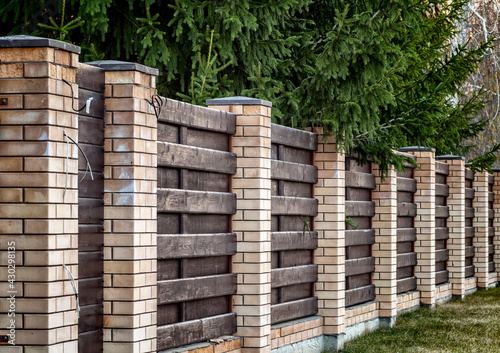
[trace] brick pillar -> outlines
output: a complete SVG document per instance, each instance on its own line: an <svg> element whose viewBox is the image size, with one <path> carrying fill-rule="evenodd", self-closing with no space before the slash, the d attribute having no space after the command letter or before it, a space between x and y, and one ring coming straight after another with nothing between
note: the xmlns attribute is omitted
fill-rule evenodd
<svg viewBox="0 0 500 353"><path fill-rule="evenodd" d="M465 157L447 155L436 157L436 159L449 164L449 174L447 178L447 184L449 188L449 195L447 199L447 204L449 208L449 217L447 221L447 226L449 230L449 238L447 242L447 247L449 250L449 259L447 264L447 268L449 272L449 279L452 286L452 295L463 298L465 295Z"/></svg>
<svg viewBox="0 0 500 353"><path fill-rule="evenodd" d="M495 251L494 262L495 260L495 268L497 275L497 281L500 281L500 169L493 169L494 181L493 189L494 195L494 208L495 216L494 221L495 235L494 239Z"/></svg>
<svg viewBox="0 0 500 353"><path fill-rule="evenodd" d="M156 117L146 99L151 100L151 96L156 93L155 80L158 71L138 64L112 61L101 61L88 64L105 69L105 100L106 110L104 187L105 191L104 202L104 352L156 352L156 285L157 281L156 250L156 200L157 177L156 170L157 148L157 124Z"/></svg>
<svg viewBox="0 0 500 353"><path fill-rule="evenodd" d="M473 205L475 212L474 222L475 232L474 242L475 250L474 264L475 268L475 275L477 278L477 286L480 288L487 288L489 282L488 259L488 250L489 252L488 238L488 173L486 172L477 172L474 177L474 184L475 196L473 201Z"/></svg>
<svg viewBox="0 0 500 353"><path fill-rule="evenodd" d="M422 305L433 307L435 304L435 202L435 161L434 152L432 149L420 147L410 147L399 150L402 152L408 152L416 155L416 161L419 166L414 172L414 176L417 183L417 190L414 197L415 203L417 206L417 214L415 218L415 226L417 234L417 239L415 243L415 251L417 254L417 264L415 268L415 275L417 278L417 290L420 291L420 300Z"/></svg>
<svg viewBox="0 0 500 353"><path fill-rule="evenodd" d="M328 137L325 144L322 140L323 132L321 128L314 131L319 135L318 147L315 156L315 164L318 168L318 182L315 186L315 197L319 200L318 213L315 222L315 229L318 233L318 248L315 253L315 258L318 265L318 281L316 285L316 295L319 299L318 303L319 313L323 318L323 332L326 338L327 349L338 349L342 347L345 330L345 247L345 158L344 154L337 152L334 137Z"/></svg>
<svg viewBox="0 0 500 353"><path fill-rule="evenodd" d="M234 304L233 309L237 314L238 336L242 336L242 352L271 352L271 278L271 102L245 97L234 97L208 100L207 105L211 108L236 113L237 130L233 140L233 152L237 154L237 172L233 179L233 191L237 196L237 212L233 219L233 230L237 235L237 252L233 260L233 272L237 274L237 294L233 299Z"/></svg>
<svg viewBox="0 0 500 353"><path fill-rule="evenodd" d="M397 171L392 168L389 170L387 176L382 180L381 172L378 165L373 163L372 171L376 179L375 183L377 187L372 192L372 199L375 203L375 215L372 220L372 226L375 231L375 243L372 248L375 259L375 269L373 281L376 287L376 299L379 303L379 316L384 326L392 327L396 321L397 311L397 216L398 212L397 195Z"/></svg>
<svg viewBox="0 0 500 353"><path fill-rule="evenodd" d="M15 347L5 342L0 342L0 352L77 352L78 327L75 294L63 264L67 266L74 277L78 279L78 150L72 143L68 145L64 132L78 142L77 115L72 109L72 94L70 86L61 80L70 82L76 92L75 76L80 48L64 42L28 36L0 37L0 267L0 335L13 335L8 339L15 338ZM8 268L8 259L15 268L15 272ZM11 284L7 281L9 274L13 275ZM12 325L16 330L6 329Z"/></svg>

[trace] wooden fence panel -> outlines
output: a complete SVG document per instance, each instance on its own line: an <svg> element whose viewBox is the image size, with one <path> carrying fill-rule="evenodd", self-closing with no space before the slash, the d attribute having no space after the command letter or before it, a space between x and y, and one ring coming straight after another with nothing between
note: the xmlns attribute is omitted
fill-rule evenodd
<svg viewBox="0 0 500 353"><path fill-rule="evenodd" d="M104 126L105 122L104 91L104 70L95 67L81 64L76 74L76 81L78 85L78 103L74 101L74 106L78 105L78 109L85 106L78 114L79 137L78 142L88 158L92 169L93 180L88 172L84 156L79 152L79 182L78 186L79 226L78 263L79 267L78 282L80 306L81 310L78 328L78 343L80 351L102 351L103 333L103 234L104 204L103 200L104 190ZM88 107L86 105L90 98L92 98Z"/></svg>
<svg viewBox="0 0 500 353"><path fill-rule="evenodd" d="M195 106L167 99L162 108L158 123L158 299L158 350L163 350L236 333L236 316L232 311L232 295L236 293L236 275L231 273L231 256L236 253L236 236L232 231L231 217L236 211L236 197L231 188L232 175L236 174L236 155L230 152L232 135L236 132L236 118L233 114Z"/></svg>
<svg viewBox="0 0 500 353"><path fill-rule="evenodd" d="M495 195L493 191L494 179L494 175L489 175L488 178L488 239L488 243L489 247L488 256L488 268L490 273L495 272L495 264L494 260L495 256L495 251L494 238L495 234L494 219L495 215L494 206L494 201Z"/></svg>
<svg viewBox="0 0 500 353"><path fill-rule="evenodd" d="M447 244L449 237L449 230L447 226L447 220L449 217L449 208L447 205L447 200L449 193L449 188L447 184L447 178L449 174L449 166L447 163L436 161L435 174L435 182L436 186L435 193L435 225L436 233L435 244L436 256L435 260L436 284L437 285L449 282L449 273L447 269L447 264L449 257L449 253L447 249Z"/></svg>
<svg viewBox="0 0 500 353"><path fill-rule="evenodd" d="M465 177L465 278L472 277L476 274L475 273L474 258L475 254L474 240L475 230L473 223L474 218L474 214L473 201L475 192L473 188L474 175L472 171L466 168Z"/></svg>
<svg viewBox="0 0 500 353"><path fill-rule="evenodd" d="M371 171L371 162L360 166L354 157L346 157L346 203L345 207L346 217L354 223L354 227L347 223L345 236L346 242L346 260L345 264L346 280L346 293L345 306L347 307L370 301L375 299L375 288L372 282L372 278L375 267L375 260L372 254L372 245L375 239L372 227L372 220L375 210L375 205L372 199L372 191L375 187L375 178Z"/></svg>
<svg viewBox="0 0 500 353"><path fill-rule="evenodd" d="M317 299L314 295L314 285L318 277L318 270L317 265L313 264L314 257L313 253L318 244L317 232L314 231L314 217L318 212L318 203L313 194L314 185L318 179L317 167L313 166L315 149L317 144L317 136L314 134L273 124L271 128L272 152L272 162L271 167L272 189L271 204L272 226L271 240L272 258L271 283L272 290L271 323L273 324L316 314L318 309Z"/></svg>
<svg viewBox="0 0 500 353"><path fill-rule="evenodd" d="M416 205L414 202L414 195L416 191L416 181L414 178L414 167L408 164L403 171L397 171L397 197L398 205L397 228L397 252L398 256L397 267L397 293L399 294L415 290L417 283L415 273L415 266L416 254L414 248L414 244L416 240L416 229L414 226L414 219L416 215Z"/></svg>

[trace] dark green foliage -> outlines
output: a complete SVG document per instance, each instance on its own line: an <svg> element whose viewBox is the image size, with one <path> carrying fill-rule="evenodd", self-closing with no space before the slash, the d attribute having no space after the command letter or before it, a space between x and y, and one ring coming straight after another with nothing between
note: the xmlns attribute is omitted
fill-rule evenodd
<svg viewBox="0 0 500 353"><path fill-rule="evenodd" d="M274 122L296 127L323 126L326 131L335 135L340 147L349 152L355 152L363 159L371 158L386 170L392 165L401 168L405 159L392 151L406 146L417 145L435 148L437 154L464 154L471 148L466 142L484 128L484 122L474 122L474 118L483 105L482 92L464 94L461 88L470 74L476 69L490 43L471 49L452 47L452 39L463 16L465 0L452 1L442 0L371 0L367 1L327 0L263 0L175 0L168 3L154 0L73 0L67 3L66 14L80 17L86 22L69 33L71 40L82 47L85 60L110 59L136 61L160 69L159 94L202 105L205 99L233 95L246 95L272 101ZM45 5L40 3L11 0L0 0L3 32L43 34L21 23L24 16L29 19Z"/></svg>

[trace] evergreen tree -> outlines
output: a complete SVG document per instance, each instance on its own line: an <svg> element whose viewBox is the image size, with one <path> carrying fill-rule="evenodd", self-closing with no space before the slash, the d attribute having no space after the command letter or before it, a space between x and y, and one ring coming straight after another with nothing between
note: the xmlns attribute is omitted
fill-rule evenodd
<svg viewBox="0 0 500 353"><path fill-rule="evenodd" d="M480 93L466 96L461 89L466 79L476 69L490 42L471 49L465 45L452 50L450 44L464 13L465 0L367 0L363 1L327 0L263 0L176 0L167 4L154 0L74 0L66 5L67 22L78 16L85 22L65 35L74 43L82 46L86 60L109 59L137 61L160 69L159 91L162 95L200 104L207 98L231 95L249 95L273 101L273 117L276 122L291 126L322 125L326 131L335 135L341 148L349 152L355 152L363 159L372 158L386 170L392 165L402 166L404 159L393 152L402 146L418 145L436 148L436 154L452 153L461 155L469 150L466 142L484 127L484 122L475 122L474 118L483 103ZM3 32L58 36L32 24L44 16L32 17L42 8L48 11L45 4L14 0L0 0Z"/></svg>

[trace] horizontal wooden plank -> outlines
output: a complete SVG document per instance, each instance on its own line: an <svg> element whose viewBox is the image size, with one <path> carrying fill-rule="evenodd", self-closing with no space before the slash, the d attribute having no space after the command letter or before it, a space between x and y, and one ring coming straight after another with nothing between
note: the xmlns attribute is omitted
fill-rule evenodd
<svg viewBox="0 0 500 353"><path fill-rule="evenodd" d="M447 163L436 161L435 166L435 173L437 174L448 175L449 173L449 166Z"/></svg>
<svg viewBox="0 0 500 353"><path fill-rule="evenodd" d="M375 268L375 257L368 257L366 258L355 259L349 260L345 260L345 276L352 276L374 272Z"/></svg>
<svg viewBox="0 0 500 353"><path fill-rule="evenodd" d="M78 238L78 250L83 252L86 251L102 251L103 247L104 238L103 233L104 227L100 224L88 224L90 225L82 224L78 224L78 231L79 235Z"/></svg>
<svg viewBox="0 0 500 353"><path fill-rule="evenodd" d="M81 306L94 305L102 305L103 299L103 277L96 277L94 278L78 278L78 286L79 302ZM87 266L87 264L79 264L79 268ZM101 266L102 268L102 261Z"/></svg>
<svg viewBox="0 0 500 353"><path fill-rule="evenodd" d="M105 82L105 70L101 68L83 63L79 63L79 65L76 71L76 81L79 88L87 89L98 92L104 92Z"/></svg>
<svg viewBox="0 0 500 353"><path fill-rule="evenodd" d="M96 118L86 117L79 115L78 120L78 142L81 143L100 145L104 144L104 118Z"/></svg>
<svg viewBox="0 0 500 353"><path fill-rule="evenodd" d="M104 94L93 91L79 88L78 91L78 100L73 101L73 107L78 110L83 109L78 112L79 116L85 116L90 117L103 118L105 114L104 98ZM104 125L102 124L99 129L102 130L104 129Z"/></svg>
<svg viewBox="0 0 500 353"><path fill-rule="evenodd" d="M236 195L232 193L227 193L203 191L199 191L172 189L158 189L157 192L158 212L169 213L207 214L223 214L228 215L236 213Z"/></svg>
<svg viewBox="0 0 500 353"><path fill-rule="evenodd" d="M236 293L236 274L223 274L221 275L217 275L201 277L187 278L172 280L158 281L158 293L157 297L159 305L164 304L202 299L227 295L231 295Z"/></svg>
<svg viewBox="0 0 500 353"><path fill-rule="evenodd" d="M445 283L449 282L449 272L448 270L444 270L435 273L435 277L436 285Z"/></svg>
<svg viewBox="0 0 500 353"><path fill-rule="evenodd" d="M299 182L314 184L316 184L318 180L318 170L316 166L282 161L276 160L271 160L271 178L277 180L283 180Z"/></svg>
<svg viewBox="0 0 500 353"><path fill-rule="evenodd" d="M465 278L473 277L475 274L475 267L474 265L470 265L465 267Z"/></svg>
<svg viewBox="0 0 500 353"><path fill-rule="evenodd" d="M435 239L438 240L444 240L449 239L449 228L447 227L436 227L435 230Z"/></svg>
<svg viewBox="0 0 500 353"><path fill-rule="evenodd" d="M312 264L314 265L307 265L291 267L271 269L271 287L275 288L293 285L303 283L316 282L318 279L318 265Z"/></svg>
<svg viewBox="0 0 500 353"><path fill-rule="evenodd" d="M475 253L475 247L473 246L466 246L465 249L465 255L466 259L468 257L474 257Z"/></svg>
<svg viewBox="0 0 500 353"><path fill-rule="evenodd" d="M448 218L449 216L449 207L447 206L437 206L436 204L435 209L435 217L438 218Z"/></svg>
<svg viewBox="0 0 500 353"><path fill-rule="evenodd" d="M102 329L98 330L86 332L82 332L78 334L78 352L102 352L103 348L103 330Z"/></svg>
<svg viewBox="0 0 500 353"><path fill-rule="evenodd" d="M397 216L402 217L415 217L417 213L417 205L413 203L404 203L402 202L397 204Z"/></svg>
<svg viewBox="0 0 500 353"><path fill-rule="evenodd" d="M412 242L416 240L416 228L399 228L401 229L397 229L397 242Z"/></svg>
<svg viewBox="0 0 500 353"><path fill-rule="evenodd" d="M406 166L404 170L405 171L397 171L397 177L400 178L410 178L410 180L413 176L413 172L414 168L413 166Z"/></svg>
<svg viewBox="0 0 500 353"><path fill-rule="evenodd" d="M407 292L416 290L417 286L417 278L414 276L406 278L397 280L397 294L405 293Z"/></svg>
<svg viewBox="0 0 500 353"><path fill-rule="evenodd" d="M158 154L158 159L157 163L159 167L167 167L182 168L194 170L198 170L215 172L223 174L236 174L236 154L232 153L206 149L204 148L194 147L165 142L157 142Z"/></svg>
<svg viewBox="0 0 500 353"><path fill-rule="evenodd" d="M364 173L371 174L372 167L372 163L369 159L366 163L361 164L356 153L351 153L345 156L345 170L347 171Z"/></svg>
<svg viewBox="0 0 500 353"><path fill-rule="evenodd" d="M417 263L417 255L415 252L411 252L413 253L399 254L397 256L397 266L398 268L402 267L415 266Z"/></svg>
<svg viewBox="0 0 500 353"><path fill-rule="evenodd" d="M345 213L346 217L373 217L375 214L375 203L372 201L345 201Z"/></svg>
<svg viewBox="0 0 500 353"><path fill-rule="evenodd" d="M236 253L236 233L217 233L215 234L158 234L157 241L157 253L158 259L172 259L198 257L233 255Z"/></svg>
<svg viewBox="0 0 500 353"><path fill-rule="evenodd" d="M375 285L371 284L373 285L369 285L353 289L347 290L345 292L345 306L347 307L375 300Z"/></svg>
<svg viewBox="0 0 500 353"><path fill-rule="evenodd" d="M474 199L475 194L475 190L471 188L465 188L465 199Z"/></svg>
<svg viewBox="0 0 500 353"><path fill-rule="evenodd" d="M474 208L470 207L465 207L465 218L474 218L475 214L475 212Z"/></svg>
<svg viewBox="0 0 500 353"><path fill-rule="evenodd" d="M83 171L78 171L78 196L80 199L87 198L99 199L103 199L104 193L104 177L103 173L97 172L93 172L93 180L91 179L90 174Z"/></svg>
<svg viewBox="0 0 500 353"><path fill-rule="evenodd" d="M274 324L287 321L309 316L315 315L318 311L318 297L313 297L272 305L271 308L271 324Z"/></svg>
<svg viewBox="0 0 500 353"><path fill-rule="evenodd" d="M93 172L104 172L104 147L96 145L83 143L79 143L79 145L82 149L87 157L89 161L90 166ZM78 151L78 170L82 171L89 170L85 159L80 151ZM92 179L88 171L86 178Z"/></svg>
<svg viewBox="0 0 500 353"><path fill-rule="evenodd" d="M167 122L183 126L193 127L204 130L220 132L234 135L236 131L236 115L231 113L194 105L162 97L163 104L161 108L161 112L158 121L163 122Z"/></svg>
<svg viewBox="0 0 500 353"><path fill-rule="evenodd" d="M161 326L157 327L157 347L158 351L203 341L228 335L233 335L236 331L236 313L230 313L211 317Z"/></svg>
<svg viewBox="0 0 500 353"><path fill-rule="evenodd" d="M103 319L102 315L103 311L103 307L102 303L97 303L99 304L81 305L79 315L80 315L78 323L78 327L79 333L98 330L102 330L103 323Z"/></svg>
<svg viewBox="0 0 500 353"><path fill-rule="evenodd" d="M298 231L294 232L291 231L287 232L271 232L271 251L280 251L293 250L308 249L312 250L318 248L318 233L314 231L309 233L308 231L304 232Z"/></svg>
<svg viewBox="0 0 500 353"><path fill-rule="evenodd" d="M465 227L465 238L473 238L475 235L475 228L473 227Z"/></svg>
<svg viewBox="0 0 500 353"><path fill-rule="evenodd" d="M435 261L437 262L441 262L448 261L449 257L449 250L447 249L443 249L439 250L436 250L435 255Z"/></svg>
<svg viewBox="0 0 500 353"><path fill-rule="evenodd" d="M345 230L345 246L366 245L370 245L375 243L375 229L356 229L354 230Z"/></svg>
<svg viewBox="0 0 500 353"><path fill-rule="evenodd" d="M416 180L412 178L408 178L398 177L397 180L397 191L404 192L409 192L413 193L417 191L416 190L417 185Z"/></svg>
<svg viewBox="0 0 500 353"><path fill-rule="evenodd" d="M345 185L346 187L370 189L371 190L375 189L375 178L373 174L357 172L349 171L345 171Z"/></svg>
<svg viewBox="0 0 500 353"><path fill-rule="evenodd" d="M317 134L276 124L271 124L271 140L273 144L284 145L299 148L314 151L317 149L317 143L318 139Z"/></svg>
<svg viewBox="0 0 500 353"><path fill-rule="evenodd" d="M449 186L444 184L436 184L435 193L436 196L440 196L447 197L449 196Z"/></svg>
<svg viewBox="0 0 500 353"><path fill-rule="evenodd" d="M316 216L318 213L318 200L310 198L291 197L281 196L271 196L271 215L289 215L312 216Z"/></svg>

